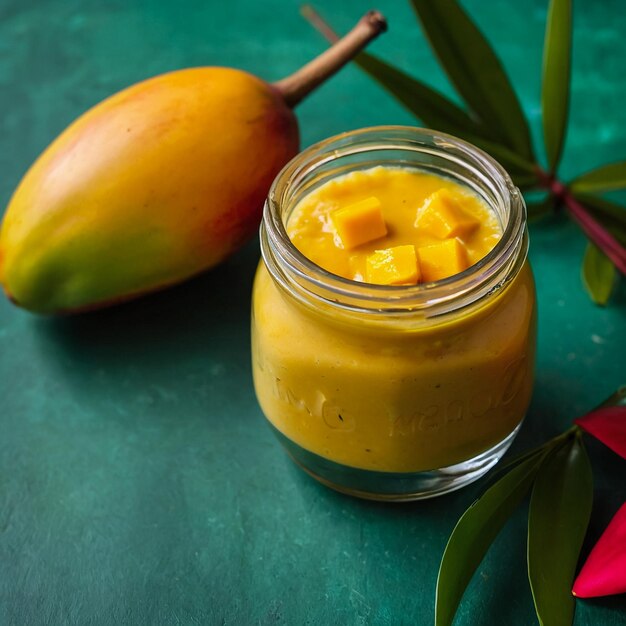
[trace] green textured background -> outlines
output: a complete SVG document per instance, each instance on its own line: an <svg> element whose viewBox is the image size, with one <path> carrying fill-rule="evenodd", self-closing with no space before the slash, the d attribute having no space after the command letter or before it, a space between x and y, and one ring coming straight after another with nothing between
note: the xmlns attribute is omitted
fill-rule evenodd
<svg viewBox="0 0 626 626"><path fill-rule="evenodd" d="M480 485L434 501L394 506L357 501L322 488L291 465L265 425L253 393L249 360L249 309L251 282L258 251L254 243L222 267L181 287L115 309L66 319L37 318L0 301L0 624L431 624L437 568L445 542L457 518L480 490ZM320 37L299 17L297 0L244 1L0 0L0 203L3 207L31 161L72 119L110 93L150 75L190 65L213 64L245 68L271 81L283 77L325 47ZM532 228L531 256L538 284L540 329L537 382L532 408L514 449L523 449L556 433L626 380L626 289L622 288L610 309L594 308L582 290L578 268L585 242L572 224L555 219ZM624 158L626 142L626 15L622 0L576 2L572 121L563 167L568 175L612 159ZM531 625L535 618L525 572L524 510L519 511L487 556L461 605L458 625ZM545 0L467 1L466 5L497 48L516 83L536 136L540 134L539 83ZM374 124L412 123L410 116L352 66L325 85L298 109L304 145L341 131ZM388 15L390 31L370 48L451 93L404 2L381 0L378 7ZM626 464L599 444L589 442L596 482L596 501L584 554L626 496ZM626 597L577 603L576 625L626 624ZM343 32L371 5L363 0L316 0L317 8Z"/></svg>

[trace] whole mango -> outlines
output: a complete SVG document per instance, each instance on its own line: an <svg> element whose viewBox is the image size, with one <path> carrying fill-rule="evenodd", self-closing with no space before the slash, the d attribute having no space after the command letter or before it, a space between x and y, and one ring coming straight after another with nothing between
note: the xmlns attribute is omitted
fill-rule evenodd
<svg viewBox="0 0 626 626"><path fill-rule="evenodd" d="M39 312L67 311L130 296L175 283L223 260L253 233L267 189L280 168L298 149L296 118L275 89L244 72L223 68L201 68L175 72L140 83L111 97L77 120L42 154L23 179L9 204L0 237L2 285L18 305Z"/></svg>
<svg viewBox="0 0 626 626"><path fill-rule="evenodd" d="M71 312L104 306L176 283L218 264L243 244L258 228L264 199L276 174L298 150L298 126L291 108L361 49L386 26L381 15L370 11L342 41L290 77L271 85L241 70L217 67L192 68L169 73L138 83L108 98L75 121L49 146L28 171L9 202L0 233L0 280L9 298L21 307L40 313Z"/></svg>

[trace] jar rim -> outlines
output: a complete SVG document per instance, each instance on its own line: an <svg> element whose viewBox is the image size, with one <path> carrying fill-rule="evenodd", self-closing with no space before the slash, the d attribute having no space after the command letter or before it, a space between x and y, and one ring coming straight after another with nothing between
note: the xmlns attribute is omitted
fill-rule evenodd
<svg viewBox="0 0 626 626"><path fill-rule="evenodd" d="M422 311L430 316L467 306L512 279L525 261L528 245L525 204L521 194L504 168L492 157L472 144L447 134L419 127L395 125L385 125L348 131L315 143L294 157L278 174L271 187L265 204L260 234L262 256L270 273L280 286L308 301L323 302L337 308L363 312L396 313ZM460 273L438 281L413 285L377 285L352 280L329 272L306 257L289 239L280 209L288 200L289 191L321 166L346 156L391 149L434 155L462 165L489 185L500 203L498 210L508 218L502 229L502 236L486 256Z"/></svg>

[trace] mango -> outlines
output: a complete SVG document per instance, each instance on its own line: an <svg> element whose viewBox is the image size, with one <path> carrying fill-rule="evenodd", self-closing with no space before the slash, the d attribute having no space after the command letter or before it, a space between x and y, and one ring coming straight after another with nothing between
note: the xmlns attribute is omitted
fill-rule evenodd
<svg viewBox="0 0 626 626"><path fill-rule="evenodd" d="M331 212L331 219L342 247L348 250L359 246L370 241L384 237L387 233L387 229L382 212L381 205L376 197L371 197L337 210Z"/></svg>
<svg viewBox="0 0 626 626"><path fill-rule="evenodd" d="M420 281L420 268L418 262L414 245L402 245L380 250L376 250L374 254L367 257L366 262L366 278L368 283L387 285L413 285Z"/></svg>
<svg viewBox="0 0 626 626"><path fill-rule="evenodd" d="M457 238L453 239L447 239L437 244L418 248L417 252L417 256L421 272L421 277L424 282L431 282L443 279L459 273L470 267L466 248Z"/></svg>
<svg viewBox="0 0 626 626"><path fill-rule="evenodd" d="M271 85L241 70L210 66L181 70L148 79L111 96L76 120L44 151L23 178L10 200L0 231L0 281L8 297L19 306L40 313L74 312L105 306L183 281L220 263L252 236L259 226L264 199L276 174L299 150L298 126L292 107L347 62L385 28L384 17L371 11L335 46L291 76Z"/></svg>
<svg viewBox="0 0 626 626"><path fill-rule="evenodd" d="M120 92L78 119L42 154L23 179L9 204L0 236L0 271L3 285L15 303L37 312L67 311L124 298L175 283L220 262L250 237L257 227L264 198L275 174L298 150L297 123L291 110L267 84L243 72L224 68L199 68L162 75Z"/></svg>
<svg viewBox="0 0 626 626"><path fill-rule="evenodd" d="M453 195L448 189L442 188L433 194L427 201L426 205L420 208L416 219L415 226L425 232L437 238L442 239L467 236L480 227L480 221L462 207L463 198Z"/></svg>

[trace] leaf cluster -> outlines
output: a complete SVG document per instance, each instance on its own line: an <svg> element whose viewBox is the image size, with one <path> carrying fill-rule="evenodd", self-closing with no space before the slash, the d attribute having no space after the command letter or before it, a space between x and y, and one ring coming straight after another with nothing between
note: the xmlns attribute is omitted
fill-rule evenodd
<svg viewBox="0 0 626 626"><path fill-rule="evenodd" d="M425 125L462 138L485 150L506 168L516 185L526 192L545 191L545 200L528 202L529 218L543 217L564 207L590 240L581 264L583 283L594 302L605 306L616 286L620 273L626 273L626 208L602 198L602 193L626 188L626 161L611 163L584 173L565 183L559 181L558 174L567 132L570 95L572 33L572 0L550 0L545 34L542 84L542 108L543 136L548 163L542 165L538 160L531 138L528 121L515 91L498 56L477 26L456 0L411 0L424 34L463 104L459 105L431 87L372 54L361 52L355 62Z"/></svg>
<svg viewBox="0 0 626 626"><path fill-rule="evenodd" d="M452 532L442 557L437 583L435 625L451 626L466 588L491 545L510 517L530 492L528 516L527 555L528 576L539 624L553 626L570 626L576 609L571 589L579 555L590 517L593 498L593 483L591 466L582 440L583 430L592 435L626 458L625 417L626 387L622 387L595 410L578 419L573 427L542 445L516 457L497 471L488 489L465 511ZM602 579L608 578L603 572Z"/></svg>

